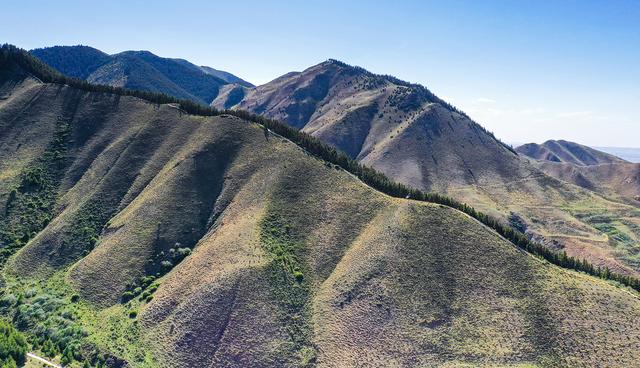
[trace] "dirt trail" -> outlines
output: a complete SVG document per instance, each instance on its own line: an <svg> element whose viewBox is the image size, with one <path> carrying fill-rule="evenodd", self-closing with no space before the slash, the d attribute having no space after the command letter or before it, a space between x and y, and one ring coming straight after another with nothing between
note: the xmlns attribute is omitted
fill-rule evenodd
<svg viewBox="0 0 640 368"><path fill-rule="evenodd" d="M63 366L56 364L46 359L29 352L28 354L27 352L27 357L36 360L45 364L52 367L59 368L63 368Z"/></svg>

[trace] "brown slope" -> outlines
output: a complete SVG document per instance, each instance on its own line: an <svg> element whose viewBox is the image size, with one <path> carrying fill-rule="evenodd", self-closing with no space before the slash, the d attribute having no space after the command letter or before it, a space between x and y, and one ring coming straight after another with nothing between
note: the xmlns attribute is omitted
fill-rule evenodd
<svg viewBox="0 0 640 368"><path fill-rule="evenodd" d="M337 147L352 157L369 164L403 182L415 185L423 189L441 189L449 187L452 181L459 184L473 184L485 174L491 175L512 176L513 170L509 163L517 162L516 155L477 124L438 98L422 86L409 84L390 77L374 75L362 69L349 66L337 61L331 60L312 67L300 73L290 73L262 86L246 90L244 98L238 103L232 105L224 95L214 101L213 106L224 109L233 106L284 121ZM387 151L394 146L401 146L405 152L412 152L399 157ZM403 132L408 129L417 134L414 140L408 139Z"/></svg>
<svg viewBox="0 0 640 368"><path fill-rule="evenodd" d="M244 90L244 98L235 105L223 96L213 102L214 107L244 109L278 119L330 143L364 164L376 168L395 180L422 189L449 194L486 212L506 219L510 216L525 224L527 233L555 248L565 248L569 254L590 259L594 263L607 266L625 273L639 273L640 262L631 245L623 251L613 249L618 243L585 219L596 213L607 212L618 218L638 217L637 209L624 203L602 198L587 190L565 183L547 175L524 157L516 155L483 128L421 86L409 84L387 76L374 75L362 69L331 60L299 72L290 73L264 85ZM625 232L630 239L640 239L640 228L621 226L618 230Z"/></svg>
<svg viewBox="0 0 640 368"><path fill-rule="evenodd" d="M516 148L517 152L524 155L538 160L556 162L570 163L579 166L585 166L614 163L625 163L628 162L616 156L579 144L562 140L549 140L540 145L533 143L526 144Z"/></svg>
<svg viewBox="0 0 640 368"><path fill-rule="evenodd" d="M588 276L560 269L522 252L473 219L451 208L388 197L367 187L352 176L308 155L295 145L252 124L229 117L197 117L185 115L171 106L151 104L134 98L79 91L63 86L43 85L31 80L1 86L15 97L37 94L36 100L17 98L0 107L1 127L16 127L30 135L35 126L55 127L61 112L74 132L55 219L8 264L4 272L39 279L32 266L42 264L58 268L86 300L103 305L115 304L100 323L100 330L117 331L117 318L131 319L126 309L119 315L117 299L125 284L144 274L172 241L195 236L194 252L162 279L153 300L127 306L142 309L134 329L142 339L130 338L126 343L142 345L154 363L141 356L129 356L129 366L195 367L292 366L432 366L529 364L539 366L631 366L638 360L640 304L637 294ZM79 224L71 214L79 204L103 197L121 199L106 203L113 211L96 247L85 254L58 252L58 240ZM304 277L297 280L278 256L277 250L285 250ZM8 158L14 151L7 136L1 135L0 155ZM51 250L66 262L53 263ZM5 196L12 185L1 186L0 195ZM206 225L191 220L207 217Z"/></svg>

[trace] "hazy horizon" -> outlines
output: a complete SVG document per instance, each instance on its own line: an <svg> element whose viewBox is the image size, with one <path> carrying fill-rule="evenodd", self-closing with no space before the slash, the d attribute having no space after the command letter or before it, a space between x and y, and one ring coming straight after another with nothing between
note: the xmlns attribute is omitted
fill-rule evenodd
<svg viewBox="0 0 640 368"><path fill-rule="evenodd" d="M607 2L525 2L516 4L505 1L476 2L458 1L442 4L437 2L371 3L310 2L302 5L294 2L263 3L251 1L240 9L229 3L212 4L204 1L192 1L178 5L160 1L152 7L137 2L97 4L70 1L62 4L8 4L7 13L13 15L0 26L0 40L28 49L58 45L88 45L109 53L131 50L147 50L163 57L182 58L194 63L227 71L255 84L262 84L290 71L299 71L330 58L335 58L380 74L390 74L407 81L424 85L440 97L461 109L505 142L542 142L549 139L564 139L591 146L637 148L640 125L637 117L640 106L640 29L637 20L640 16L640 2L619 1L614 8ZM42 28L56 31L42 33Z"/></svg>

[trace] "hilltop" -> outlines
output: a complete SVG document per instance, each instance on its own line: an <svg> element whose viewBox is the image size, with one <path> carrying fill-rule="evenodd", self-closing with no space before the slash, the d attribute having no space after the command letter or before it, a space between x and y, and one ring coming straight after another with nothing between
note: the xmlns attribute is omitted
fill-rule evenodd
<svg viewBox="0 0 640 368"><path fill-rule="evenodd" d="M462 366L568 366L629 366L638 360L640 305L637 293L600 279L556 267L517 248L478 221L448 206L391 197L370 188L351 174L254 123L230 115L192 116L175 104L159 104L131 96L41 82L16 64L0 65L0 198L3 241L11 241L3 274L6 287L1 309L33 337L41 335L82 358L107 361L109 366L155 367L196 366Z"/></svg>
<svg viewBox="0 0 640 368"><path fill-rule="evenodd" d="M47 48L36 49L29 51L34 55L55 69L66 75L86 80L92 83L102 84L117 87L158 92L183 99L189 99L199 103L208 104L217 96L220 88L228 83L237 83L243 86L251 86L251 84L227 72L216 70L212 68L197 66L182 59L173 59L159 57L147 51L127 51L112 55L107 54L94 48L86 46L56 46Z"/></svg>

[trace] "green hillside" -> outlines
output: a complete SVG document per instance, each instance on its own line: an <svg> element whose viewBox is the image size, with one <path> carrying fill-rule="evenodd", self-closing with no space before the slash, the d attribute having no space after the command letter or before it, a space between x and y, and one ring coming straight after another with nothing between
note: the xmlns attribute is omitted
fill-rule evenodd
<svg viewBox="0 0 640 368"><path fill-rule="evenodd" d="M72 366L92 365L148 367L252 366L257 367L412 366L633 366L640 356L640 300L636 292L619 284L552 265L518 247L472 217L447 205L385 195L353 176L397 196L418 198L419 193L391 183L304 135L257 118L269 128L240 118L243 114L188 115L197 105L150 102L118 90L67 81L67 85L41 82L29 73L36 61L7 58L0 65L0 206L4 286L0 311L23 331L36 352L73 361ZM445 203L445 197L427 197Z"/></svg>

